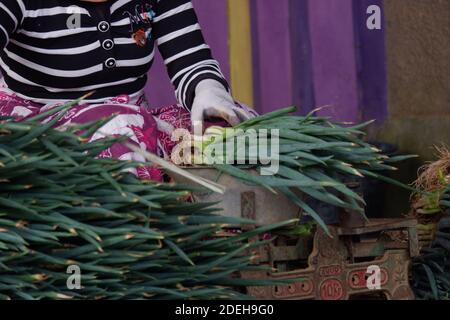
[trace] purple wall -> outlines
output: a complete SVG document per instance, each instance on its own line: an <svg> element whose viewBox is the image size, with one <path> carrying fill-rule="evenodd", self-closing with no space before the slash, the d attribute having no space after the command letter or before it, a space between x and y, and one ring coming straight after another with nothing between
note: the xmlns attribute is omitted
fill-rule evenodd
<svg viewBox="0 0 450 320"><path fill-rule="evenodd" d="M354 10L355 22L355 33L357 53L358 80L361 104L360 106L363 120L367 120L378 119L377 124L381 124L387 117L387 71L386 58L385 28L378 30L369 30L366 26L367 8L371 5L377 5L384 9L383 0L360 0L355 2ZM384 10L381 15L384 17Z"/></svg>
<svg viewBox="0 0 450 320"><path fill-rule="evenodd" d="M299 107L299 112L304 114L316 107L328 105L333 106L318 112L322 115L330 116L339 121L355 122L365 119L377 119L381 121L385 118L387 109L385 39L384 31L374 31L366 29L367 7L373 4L382 6L382 0L251 0L252 10L252 33L254 52L254 88L256 109L261 112L267 112L288 105L295 105Z"/></svg>
<svg viewBox="0 0 450 320"><path fill-rule="evenodd" d="M314 91L312 79L311 41L310 40L308 10L308 1L300 0L252 0L252 33L254 52L254 82L256 109L260 112L268 112L278 108L293 105L297 106L300 113L307 113L315 107L314 96Z"/></svg>
<svg viewBox="0 0 450 320"><path fill-rule="evenodd" d="M290 105L299 106L299 112L304 114L316 107L328 105L333 106L320 112L321 115L331 116L336 120L353 122L370 119L378 119L381 123L387 116L387 93L385 43L384 30L367 30L366 25L366 8L373 4L383 6L383 0L250 0L251 8L255 108L262 113ZM229 76L227 0L193 0L206 38L227 77ZM159 106L175 102L174 94L161 61L158 59L150 75L150 81L147 92L152 105Z"/></svg>
<svg viewBox="0 0 450 320"><path fill-rule="evenodd" d="M193 0L205 37L213 52L214 56L219 62L223 72L228 80L230 69L229 62L228 39L228 27L227 4L227 0ZM158 53L149 76L150 77L146 92L151 105L157 107L176 103L174 91L166 72L162 59Z"/></svg>
<svg viewBox="0 0 450 320"><path fill-rule="evenodd" d="M292 80L293 84L293 104L299 107L299 113L305 114L314 109L316 105L313 79L313 72L312 53L309 14L309 5L308 1L290 0L290 24L291 36L290 36L292 52L292 68L294 76Z"/></svg>
<svg viewBox="0 0 450 320"><path fill-rule="evenodd" d="M255 82L256 107L259 112L263 113L291 105L293 96L292 89L292 64L291 55L290 20L289 1L271 0L254 0L252 3L252 16L257 17L253 21L253 25L255 61L254 68L258 70L254 78Z"/></svg>
<svg viewBox="0 0 450 320"><path fill-rule="evenodd" d="M331 105L333 108L328 108L320 112L321 115L331 116L335 119L343 121L358 121L360 117L356 64L356 56L353 19L353 0L311 0L309 4L309 13L312 47L313 79L315 90L315 101L317 106Z"/></svg>

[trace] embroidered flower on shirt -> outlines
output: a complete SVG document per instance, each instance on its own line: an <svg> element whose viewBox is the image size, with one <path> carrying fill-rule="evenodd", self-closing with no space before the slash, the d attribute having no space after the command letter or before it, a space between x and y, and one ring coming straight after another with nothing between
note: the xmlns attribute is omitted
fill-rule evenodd
<svg viewBox="0 0 450 320"><path fill-rule="evenodd" d="M133 12L125 11L123 15L128 15L130 22L130 27L132 34L132 38L137 45L143 48L152 37L152 29L151 25L153 20L156 16L156 13L153 8L153 5L146 3L147 4L136 5Z"/></svg>
<svg viewBox="0 0 450 320"><path fill-rule="evenodd" d="M136 44L140 46L140 47L144 47L147 43L147 41L151 40L151 29L150 29L146 31L146 30L142 28L137 31L138 32L133 33L132 37Z"/></svg>

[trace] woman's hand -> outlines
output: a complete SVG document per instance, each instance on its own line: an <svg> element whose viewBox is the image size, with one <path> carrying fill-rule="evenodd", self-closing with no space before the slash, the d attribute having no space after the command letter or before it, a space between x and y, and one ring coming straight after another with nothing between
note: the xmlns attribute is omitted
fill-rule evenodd
<svg viewBox="0 0 450 320"><path fill-rule="evenodd" d="M200 81L195 90L195 96L191 112L191 116L193 127L200 126L202 125L204 120L208 118L219 118L227 121L230 125L234 126L255 116L251 114L251 113L244 109L237 107L231 95L220 82L210 79Z"/></svg>

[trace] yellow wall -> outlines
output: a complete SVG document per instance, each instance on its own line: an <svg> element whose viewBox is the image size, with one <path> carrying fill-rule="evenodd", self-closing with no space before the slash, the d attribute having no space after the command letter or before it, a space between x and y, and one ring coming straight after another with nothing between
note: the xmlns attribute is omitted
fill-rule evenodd
<svg viewBox="0 0 450 320"><path fill-rule="evenodd" d="M254 100L253 97L253 82L252 59L251 25L249 0L228 0L229 34L230 60L231 70L231 83L233 94L236 100L253 107Z"/></svg>

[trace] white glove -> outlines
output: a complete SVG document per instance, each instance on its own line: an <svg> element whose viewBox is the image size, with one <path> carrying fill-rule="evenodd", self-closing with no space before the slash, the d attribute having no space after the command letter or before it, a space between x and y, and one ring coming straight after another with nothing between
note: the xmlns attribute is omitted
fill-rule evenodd
<svg viewBox="0 0 450 320"><path fill-rule="evenodd" d="M219 118L223 119L233 126L237 125L241 122L254 117L251 113L244 109L237 107L231 95L221 83L212 79L201 80L197 86L195 92L195 96L191 112L191 117L193 128L202 125L205 118Z"/></svg>

